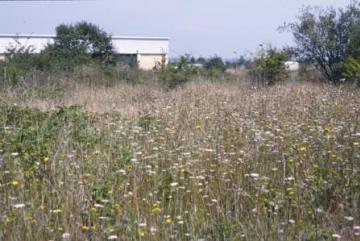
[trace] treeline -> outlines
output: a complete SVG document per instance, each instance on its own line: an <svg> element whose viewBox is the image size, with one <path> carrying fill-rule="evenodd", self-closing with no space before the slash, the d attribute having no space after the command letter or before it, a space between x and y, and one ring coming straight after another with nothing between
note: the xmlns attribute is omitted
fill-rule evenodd
<svg viewBox="0 0 360 241"><path fill-rule="evenodd" d="M296 21L285 25L279 29L291 32L295 41L295 46L278 49L270 47L262 47L253 60L241 57L236 65L241 64L248 70L249 76L254 82L271 85L287 79L289 75L284 62L290 59L298 61L303 67L314 68L320 73L319 79L334 84L355 83L360 87L360 3L357 1L352 1L345 9L325 8L318 8L306 7L302 9ZM192 64L186 69L184 63L184 59L180 59L174 67L170 65L167 69L170 73L182 71L185 73L192 72ZM209 63L204 59L189 58L187 63L199 63L205 66ZM218 58L213 59L217 62L223 62Z"/></svg>
<svg viewBox="0 0 360 241"><path fill-rule="evenodd" d="M301 10L296 21L285 25L281 29L292 33L295 40L295 46L278 49L270 47L263 47L251 60L242 56L235 61L227 62L217 56L210 58L196 58L186 54L168 64L159 63L156 69L150 73L139 70L136 65L131 65L122 61L120 57L115 54L111 41L111 35L96 25L85 22L69 25L62 24L56 28L55 41L38 54L33 54L33 49L24 47L9 49L5 61L0 61L0 86L13 86L25 82L36 73L47 73L48 75L62 73L73 77L74 73L80 75L80 80L84 75L91 79L98 78L98 82L104 79L119 79L131 82L142 82L149 78L157 80L165 86L171 88L197 78L202 78L222 80L237 79L237 72L234 73L228 70L241 68L253 82L271 85L288 79L289 74L283 62L290 60L296 60L304 66L318 71L320 79L333 84L354 83L360 84L360 3L353 0L345 9L339 9L329 8L323 9L307 7Z"/></svg>

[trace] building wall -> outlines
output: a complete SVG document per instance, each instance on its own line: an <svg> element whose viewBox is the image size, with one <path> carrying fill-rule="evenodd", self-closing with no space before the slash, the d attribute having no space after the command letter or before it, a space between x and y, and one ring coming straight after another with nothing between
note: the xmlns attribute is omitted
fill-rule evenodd
<svg viewBox="0 0 360 241"><path fill-rule="evenodd" d="M0 38L0 54L5 53L7 52L9 48L14 48L19 49L20 47L31 48L31 49L34 53L38 53L45 48L48 44L53 42L53 39L48 37L15 37L17 36L13 37Z"/></svg>
<svg viewBox="0 0 360 241"><path fill-rule="evenodd" d="M113 37L112 41L115 51L115 52L123 54L138 54L136 53L143 54L168 54L169 48L169 40L165 38L152 38L140 37L142 38L134 37Z"/></svg>
<svg viewBox="0 0 360 241"><path fill-rule="evenodd" d="M154 69L154 67L159 66L162 62L164 57L166 65L168 62L168 56L165 54L138 54L137 59L139 68L141 69L148 70Z"/></svg>

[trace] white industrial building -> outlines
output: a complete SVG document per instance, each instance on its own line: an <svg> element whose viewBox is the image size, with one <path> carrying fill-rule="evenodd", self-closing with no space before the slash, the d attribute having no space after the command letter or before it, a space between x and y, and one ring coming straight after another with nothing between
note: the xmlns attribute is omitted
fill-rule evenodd
<svg viewBox="0 0 360 241"><path fill-rule="evenodd" d="M166 63L168 61L169 45L169 38L159 37L141 37L119 36L112 36L112 42L116 53L128 57L134 57L138 64L139 68L148 70L153 68L165 58ZM5 55L9 48L30 47L33 51L33 53L40 53L46 46L54 41L56 35L15 34L0 34L0 60L5 58Z"/></svg>

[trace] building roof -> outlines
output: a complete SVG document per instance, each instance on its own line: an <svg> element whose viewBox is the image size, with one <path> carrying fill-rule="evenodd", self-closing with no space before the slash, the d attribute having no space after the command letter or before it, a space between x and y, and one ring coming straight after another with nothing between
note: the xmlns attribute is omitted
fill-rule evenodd
<svg viewBox="0 0 360 241"><path fill-rule="evenodd" d="M54 34L35 34L29 33L31 34L0 34L0 38L54 38L57 36ZM136 40L170 40L170 38L168 37L158 37L140 36L121 36L115 35L110 37L112 37L112 39L117 39Z"/></svg>
<svg viewBox="0 0 360 241"><path fill-rule="evenodd" d="M132 36L112 36L113 44L115 52L122 54L168 54L169 48L169 37L154 37ZM8 47L20 46L24 46L26 47L31 46L34 50L35 54L39 52L47 46L47 44L51 43L57 35L51 34L0 34L0 54L7 52Z"/></svg>

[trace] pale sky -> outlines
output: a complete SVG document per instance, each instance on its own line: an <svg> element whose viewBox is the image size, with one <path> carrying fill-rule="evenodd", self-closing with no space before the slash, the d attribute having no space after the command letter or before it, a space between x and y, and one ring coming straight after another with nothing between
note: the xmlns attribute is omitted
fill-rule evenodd
<svg viewBox="0 0 360 241"><path fill-rule="evenodd" d="M23 33L48 34L53 33L56 26L62 23L72 23L83 20L97 24L112 35L151 36L170 37L170 55L174 57L186 53L194 55L207 57L217 55L226 58L235 58L237 54L247 54L255 51L259 44L263 43L281 46L292 44L292 36L288 33L278 33L277 28L285 22L293 21L302 6L307 5L328 7L327 6L343 7L349 4L351 0L217 0L103 0L81 1L74 2L70 1L40 1L36 2L24 1L6 1L0 0L0 33Z"/></svg>

